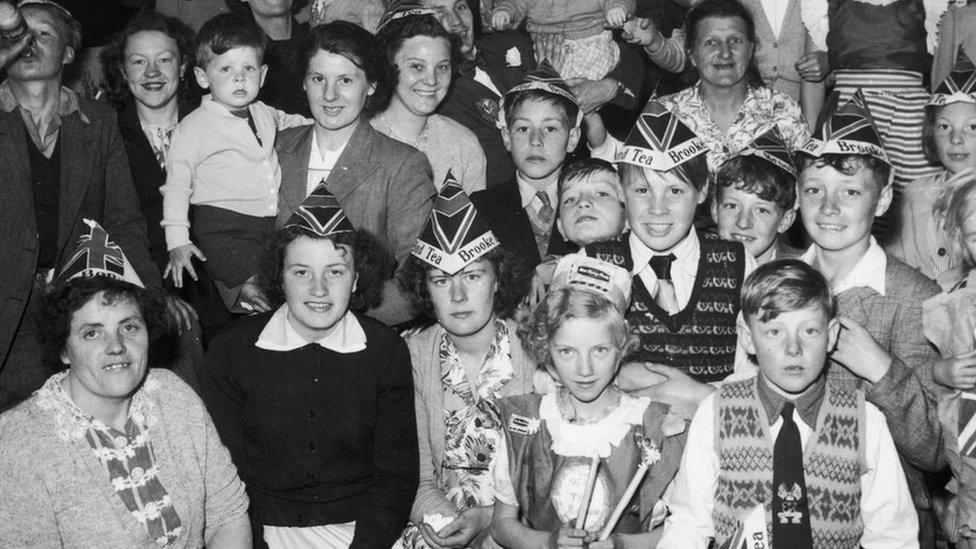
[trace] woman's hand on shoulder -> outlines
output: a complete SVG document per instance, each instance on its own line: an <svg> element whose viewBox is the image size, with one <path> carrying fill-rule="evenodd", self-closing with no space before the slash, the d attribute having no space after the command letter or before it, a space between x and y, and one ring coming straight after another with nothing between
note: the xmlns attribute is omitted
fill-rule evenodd
<svg viewBox="0 0 976 549"><path fill-rule="evenodd" d="M201 261L206 261L206 258L200 249L193 244L189 243L175 248L169 251L169 261L163 273L163 279L171 275L173 283L176 288L183 288L183 272L185 269L194 281L199 280L192 262L192 258L195 257Z"/></svg>

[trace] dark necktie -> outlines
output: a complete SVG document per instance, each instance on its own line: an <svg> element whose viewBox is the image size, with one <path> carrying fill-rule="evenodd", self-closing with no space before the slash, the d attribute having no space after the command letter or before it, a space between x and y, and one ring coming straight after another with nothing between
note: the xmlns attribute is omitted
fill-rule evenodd
<svg viewBox="0 0 976 549"><path fill-rule="evenodd" d="M649 263L658 280L657 290L654 298L658 305L670 315L673 315L680 310L677 300L674 286L671 275L671 267L672 263L676 258L673 253L666 255L656 255L651 258Z"/></svg>
<svg viewBox="0 0 976 549"><path fill-rule="evenodd" d="M794 405L790 402L785 402L781 414L783 422L774 445L773 472L772 540L774 549L812 549L812 537L808 507L808 501L803 468L803 452L799 430L793 418Z"/></svg>
<svg viewBox="0 0 976 549"><path fill-rule="evenodd" d="M259 145L263 146L262 140L261 140L257 130L255 122L248 108L237 110L231 111L234 115L242 119L246 120L249 126Z"/></svg>

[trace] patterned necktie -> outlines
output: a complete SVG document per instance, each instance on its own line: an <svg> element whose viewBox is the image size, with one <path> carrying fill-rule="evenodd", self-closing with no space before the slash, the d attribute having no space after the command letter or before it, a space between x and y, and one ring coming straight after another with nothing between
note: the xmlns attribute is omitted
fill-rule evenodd
<svg viewBox="0 0 976 549"><path fill-rule="evenodd" d="M676 314L680 309L671 275L671 267L672 263L676 258L673 253L666 255L656 255L651 258L649 263L658 280L657 292L655 296L655 300L660 307L670 315Z"/></svg>
<svg viewBox="0 0 976 549"><path fill-rule="evenodd" d="M794 404L786 401L781 412L783 422L774 445L773 470L772 543L775 548L812 549L812 537L808 507L808 501L803 466L803 451L798 427L793 418Z"/></svg>
<svg viewBox="0 0 976 549"><path fill-rule="evenodd" d="M536 212L533 224L533 230L540 258L545 258L547 254L554 213L548 194L543 191L537 191L536 196L542 204Z"/></svg>

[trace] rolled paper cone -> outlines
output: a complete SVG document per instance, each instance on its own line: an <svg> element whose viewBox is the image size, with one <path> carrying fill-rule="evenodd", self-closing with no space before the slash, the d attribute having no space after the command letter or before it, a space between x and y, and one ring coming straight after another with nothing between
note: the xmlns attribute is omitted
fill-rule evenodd
<svg viewBox="0 0 976 549"><path fill-rule="evenodd" d="M638 486L649 468L649 464L642 462L632 478L620 500L614 509L603 529L597 541L603 541L609 538L613 530L629 503L637 489Z"/></svg>
<svg viewBox="0 0 976 549"><path fill-rule="evenodd" d="M593 491L595 486L600 459L598 452L594 452L586 483L584 492L581 498L578 515L575 524L575 529L583 529L585 525L585 521Z"/></svg>

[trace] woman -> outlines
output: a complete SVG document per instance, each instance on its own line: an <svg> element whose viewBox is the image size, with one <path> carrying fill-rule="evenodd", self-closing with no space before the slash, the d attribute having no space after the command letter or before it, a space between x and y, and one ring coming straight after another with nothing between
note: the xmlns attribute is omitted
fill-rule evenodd
<svg viewBox="0 0 976 549"><path fill-rule="evenodd" d="M101 275L73 278L47 294L41 315L42 338L49 360L68 369L52 376L30 399L0 417L0 539L5 547L41 546L84 547L248 547L251 540L244 487L199 397L183 382L169 371L149 368L148 354L152 332L157 328L161 305L150 299L142 288L113 277Z"/></svg>
<svg viewBox="0 0 976 549"><path fill-rule="evenodd" d="M400 336L377 321L357 313L375 304L380 292L384 254L376 238L364 230L354 230L325 185L320 185L279 231L266 257L262 280L268 298L282 303L276 310L244 319L219 334L210 345L207 367L201 376L201 390L218 430L247 484L255 543L272 547L390 547L406 524L417 487L417 445L409 351Z"/></svg>
<svg viewBox="0 0 976 549"><path fill-rule="evenodd" d="M420 454L420 485L411 515L411 524L404 533L403 544L407 547L496 547L488 534L494 496L490 466L501 430L495 402L500 397L532 393L535 365L521 347L511 316L527 289L527 271L519 257L497 246L497 241L455 181L448 181L435 201L434 213L418 241L417 250L398 275L401 288L421 310L435 317L438 323L407 338L413 365ZM439 233L465 245L460 249L479 249L483 252L468 257L442 248L434 235ZM438 210L455 210L472 221L460 227L439 224ZM441 524L426 518L438 515L444 517Z"/></svg>
<svg viewBox="0 0 976 549"><path fill-rule="evenodd" d="M403 15L408 8L417 11L418 4L405 3L388 12L383 25L377 35L377 39L386 52L387 60L394 70L396 84L387 107L370 121L373 128L388 136L415 147L425 153L433 169L433 182L440 185L450 171L468 194L486 188L486 162L484 153L474 133L456 121L434 112L444 100L450 87L455 61L459 56L454 40L435 16L436 10L421 10L421 15Z"/></svg>
<svg viewBox="0 0 976 549"><path fill-rule="evenodd" d="M414 241L429 213L436 190L432 182L429 163L422 153L373 129L367 121L389 94L387 63L373 36L353 23L338 21L314 28L305 44L302 57L306 67L305 89L315 124L286 130L279 134L276 146L282 170L278 219L279 226L285 222L302 201L323 180L354 225L376 235L396 262L401 265L411 251ZM382 308L370 312L372 316L390 325L401 323L412 318L406 300L398 295L392 282L385 286Z"/></svg>
<svg viewBox="0 0 976 549"><path fill-rule="evenodd" d="M708 158L710 171L715 172L720 165L774 125L778 127L791 150L799 149L809 137L809 130L797 103L788 96L763 85L754 66L756 43L755 24L749 11L736 0L704 0L688 12L685 25L688 58L699 71L700 80L688 89L660 98L660 102L678 115L705 143L709 150Z"/></svg>

